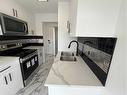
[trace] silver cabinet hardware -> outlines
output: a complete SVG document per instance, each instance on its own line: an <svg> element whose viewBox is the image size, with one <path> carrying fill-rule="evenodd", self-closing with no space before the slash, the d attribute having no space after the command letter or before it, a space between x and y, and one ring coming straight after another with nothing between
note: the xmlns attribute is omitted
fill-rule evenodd
<svg viewBox="0 0 127 95"><path fill-rule="evenodd" d="M70 33L70 23L71 22L67 21L67 32Z"/></svg>
<svg viewBox="0 0 127 95"><path fill-rule="evenodd" d="M16 10L12 9L13 13L13 16L15 16L15 11Z"/></svg>
<svg viewBox="0 0 127 95"><path fill-rule="evenodd" d="M8 82L6 76L4 77L6 85L8 85Z"/></svg>
<svg viewBox="0 0 127 95"><path fill-rule="evenodd" d="M18 13L16 9L15 11L16 15L16 17L18 17Z"/></svg>
<svg viewBox="0 0 127 95"><path fill-rule="evenodd" d="M10 81L12 81L12 77L10 72L9 75Z"/></svg>
<svg viewBox="0 0 127 95"><path fill-rule="evenodd" d="M12 12L13 10L13 15L14 17L18 17L18 14L17 9L16 11L13 7Z"/></svg>

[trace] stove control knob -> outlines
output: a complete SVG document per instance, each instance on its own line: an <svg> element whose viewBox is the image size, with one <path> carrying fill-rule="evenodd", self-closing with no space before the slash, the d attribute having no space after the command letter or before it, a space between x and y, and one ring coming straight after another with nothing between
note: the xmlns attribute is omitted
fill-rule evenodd
<svg viewBox="0 0 127 95"><path fill-rule="evenodd" d="M20 60L20 63L24 62L23 61L22 57Z"/></svg>
<svg viewBox="0 0 127 95"><path fill-rule="evenodd" d="M1 45L2 50L3 49L6 49L6 45Z"/></svg>

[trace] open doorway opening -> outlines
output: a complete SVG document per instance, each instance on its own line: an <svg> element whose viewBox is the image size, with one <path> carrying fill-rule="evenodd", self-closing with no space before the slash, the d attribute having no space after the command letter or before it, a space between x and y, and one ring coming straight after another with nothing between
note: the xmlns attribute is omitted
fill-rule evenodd
<svg viewBox="0 0 127 95"><path fill-rule="evenodd" d="M48 55L54 55L55 56L57 54L58 50L58 23L56 22L43 22L42 25L43 31L44 45L44 51L45 57Z"/></svg>

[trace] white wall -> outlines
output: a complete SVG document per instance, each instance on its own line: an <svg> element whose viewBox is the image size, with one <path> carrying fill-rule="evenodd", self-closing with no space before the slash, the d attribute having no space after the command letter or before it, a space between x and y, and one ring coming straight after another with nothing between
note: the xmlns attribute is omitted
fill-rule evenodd
<svg viewBox="0 0 127 95"><path fill-rule="evenodd" d="M108 76L106 85L103 94L104 92L106 93L102 95L126 95L127 95L127 93L125 94L125 91L127 91L126 86L125 88L126 84L126 68L127 70L126 66L127 68L126 57L127 59L125 52L126 54L126 43L127 45L126 41L125 43L127 35L126 34L126 29L125 29L126 27L125 20L126 22L125 17L125 12L126 14L125 9L125 0L122 0L121 7L119 13L119 17L118 15L117 20L115 28L115 34L118 39L117 41L115 50L112 62Z"/></svg>
<svg viewBox="0 0 127 95"><path fill-rule="evenodd" d="M35 19L36 29L36 33L34 34L39 35L43 35L42 23L45 22L58 22L58 14L35 14Z"/></svg>
<svg viewBox="0 0 127 95"><path fill-rule="evenodd" d="M69 3L67 2L58 2L58 51L75 51L76 50L74 46L75 44L72 45L71 49L68 49L69 42L72 40L77 40L77 38L74 38L70 37L69 33L67 31L67 22L69 18Z"/></svg>
<svg viewBox="0 0 127 95"><path fill-rule="evenodd" d="M34 30L35 32L35 21L34 23L35 19L34 21L34 16L30 11L26 11L28 10L26 9L21 5L16 2L14 1L16 0L0 0L0 12L13 16L13 11L12 10L13 8L17 10L18 11L18 15L19 17L18 18L28 22L28 26L31 33L31 30Z"/></svg>

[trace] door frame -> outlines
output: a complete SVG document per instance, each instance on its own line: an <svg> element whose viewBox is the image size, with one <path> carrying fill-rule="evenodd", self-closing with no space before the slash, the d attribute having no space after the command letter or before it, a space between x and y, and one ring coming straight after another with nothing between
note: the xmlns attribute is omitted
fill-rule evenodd
<svg viewBox="0 0 127 95"><path fill-rule="evenodd" d="M58 28L58 22L42 22L42 33L43 33L44 53L43 54L46 55L47 51L46 48L47 46L46 46L46 41L45 40L46 40L46 36L45 36L45 28L44 27L45 27L45 24L48 24L49 23L49 24L54 24L54 29L55 29L56 26ZM56 49L55 49L56 47L55 47L56 45L55 44L57 43L55 42L55 30L53 30L53 39L54 41L53 44L54 44L53 55L56 55ZM58 45L57 45L57 48L58 48ZM57 29L58 30L58 29ZM58 31L57 32L58 32ZM57 37L58 38L58 37ZM58 44L58 43L57 44ZM46 56L45 56L46 57Z"/></svg>

